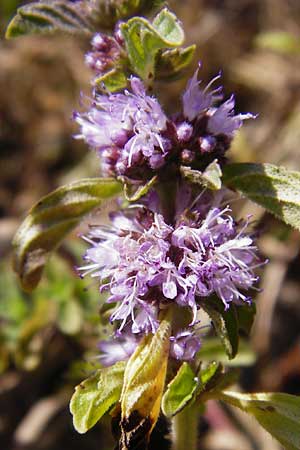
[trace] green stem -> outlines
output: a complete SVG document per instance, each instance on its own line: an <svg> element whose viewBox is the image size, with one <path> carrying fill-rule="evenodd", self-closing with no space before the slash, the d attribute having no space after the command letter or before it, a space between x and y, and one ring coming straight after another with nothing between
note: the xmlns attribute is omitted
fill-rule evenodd
<svg viewBox="0 0 300 450"><path fill-rule="evenodd" d="M199 405L194 403L190 406L186 408L172 419L172 450L197 450L198 425L198 413Z"/></svg>

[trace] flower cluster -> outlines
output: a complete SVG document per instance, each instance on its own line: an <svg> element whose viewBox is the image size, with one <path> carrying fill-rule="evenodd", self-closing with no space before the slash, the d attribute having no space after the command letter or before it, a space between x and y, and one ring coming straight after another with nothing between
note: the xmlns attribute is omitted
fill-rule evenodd
<svg viewBox="0 0 300 450"><path fill-rule="evenodd" d="M221 77L215 77L205 88L201 90L197 70L188 84L182 99L183 111L171 117L167 117L157 100L153 97L147 95L142 81L135 77L130 80L131 92L118 93L107 95L99 95L95 93L93 102L89 111L82 114L78 113L74 116L81 128L81 132L77 137L82 138L93 148L99 152L102 162L102 171L105 176L121 176L132 182L137 182L148 179L157 173L162 173L166 176L166 167L178 167L182 164L191 166L195 169L202 170L216 158L222 163L225 153L228 148L236 130L240 128L244 120L255 117L251 114L234 114L234 108L235 104L233 96L218 106L215 106L223 100L222 87L212 88L213 84ZM91 64L96 67L98 63L102 66L103 58L98 59L88 53L87 59L91 60ZM102 38L96 34L94 45L102 46Z"/></svg>
<svg viewBox="0 0 300 450"><path fill-rule="evenodd" d="M180 147L180 158L182 163L190 165L194 168L198 168L202 169L216 158L222 163L224 155L229 148L235 133L242 125L244 120L256 118L251 113L243 114L235 114L234 110L235 106L234 95L225 101L223 95L221 86L213 87L217 81L221 78L220 74L211 80L211 82L203 89L200 88L201 81L198 81L198 69L188 83L187 88L182 98L183 106L183 111L175 117L174 121L178 143Z"/></svg>
<svg viewBox="0 0 300 450"><path fill-rule="evenodd" d="M172 147L170 140L165 136L167 128L167 119L157 100L146 95L145 89L141 81L135 77L131 77L131 92L126 91L122 93L106 95L95 94L95 98L91 110L84 114L75 113L75 120L81 125L81 133L77 137L84 138L88 144L99 152L101 157L103 174L107 176L124 176L132 178L143 179L147 178L149 174L163 166L169 154Z"/></svg>
<svg viewBox="0 0 300 450"><path fill-rule="evenodd" d="M118 323L118 335L138 335L157 331L160 311L174 303L181 307L187 307L191 313L191 319L188 330L180 330L178 335L172 337L172 354L179 359L191 359L199 347L199 340L193 328L198 320L197 316L203 302L208 302L211 295L216 295L223 303L225 309L229 308L231 303L240 304L252 302L246 293L258 280L253 270L260 264L252 236L246 231L247 223L236 223L230 214L230 208L220 206L220 195L216 196L203 192L201 197L191 209L184 208L183 196L179 195L180 199L175 221L172 225L166 222L158 207L150 209L146 206L140 205L111 215L112 227L93 227L85 239L92 246L86 251L85 258L87 264L79 269L84 275L90 274L100 280L102 291L109 291L108 303L116 304L111 316L111 321ZM190 197L186 194L185 201Z"/></svg>

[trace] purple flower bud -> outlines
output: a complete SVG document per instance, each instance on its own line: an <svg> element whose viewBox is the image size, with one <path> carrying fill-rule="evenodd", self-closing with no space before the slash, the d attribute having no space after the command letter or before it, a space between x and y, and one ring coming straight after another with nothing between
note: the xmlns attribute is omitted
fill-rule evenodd
<svg viewBox="0 0 300 450"><path fill-rule="evenodd" d="M178 125L176 130L177 134L177 139L178 137L179 142L188 142L191 137L193 132L193 128L192 125L186 122L183 122Z"/></svg>
<svg viewBox="0 0 300 450"><path fill-rule="evenodd" d="M104 37L99 33L96 33L93 37L91 43L93 48L94 46L95 50L102 50L104 49L106 45Z"/></svg>
<svg viewBox="0 0 300 450"><path fill-rule="evenodd" d="M181 160L183 164L190 164L194 161L195 157L195 152L192 151L188 149L183 149L181 153Z"/></svg>
<svg viewBox="0 0 300 450"><path fill-rule="evenodd" d="M216 138L213 136L207 135L209 136L204 136L199 138L198 140L200 148L200 152L204 154L206 153L210 153L215 149L216 145Z"/></svg>

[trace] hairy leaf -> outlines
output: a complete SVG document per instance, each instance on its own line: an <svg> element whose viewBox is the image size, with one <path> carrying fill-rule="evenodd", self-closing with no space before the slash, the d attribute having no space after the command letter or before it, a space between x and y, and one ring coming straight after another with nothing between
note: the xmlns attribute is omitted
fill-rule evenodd
<svg viewBox="0 0 300 450"><path fill-rule="evenodd" d="M167 417L171 417L177 414L191 402L194 394L197 388L199 380L195 375L189 364L185 361L180 367L177 373L168 385L167 390L164 395L162 401L162 408L163 412Z"/></svg>
<svg viewBox="0 0 300 450"><path fill-rule="evenodd" d="M148 192L153 186L157 181L157 176L154 176L146 183L140 186L136 189L132 191L132 187L125 182L124 185L124 194L126 199L131 202L139 200L142 196L146 195Z"/></svg>
<svg viewBox="0 0 300 450"><path fill-rule="evenodd" d="M12 20L9 25L6 32L6 38L12 38L29 34L42 34L60 31L75 34L75 33L88 34L92 31L90 22L89 21L76 4L60 0L50 1L45 0L38 2L30 3L22 7L18 8L16 16Z"/></svg>
<svg viewBox="0 0 300 450"><path fill-rule="evenodd" d="M251 331L252 327L256 314L256 305L253 301L250 305L246 304L244 305L234 306L236 310L238 323L240 332L245 335L249 335Z"/></svg>
<svg viewBox="0 0 300 450"><path fill-rule="evenodd" d="M156 63L155 67L156 75L158 79L171 79L176 78L189 66L192 61L195 52L196 46L192 45L185 48L179 48L164 50L158 54Z"/></svg>
<svg viewBox="0 0 300 450"><path fill-rule="evenodd" d="M300 173L295 171L288 170L284 168L269 164L236 163L225 166L223 170L223 182L230 188L236 190L247 197L265 208L286 223L300 230Z"/></svg>
<svg viewBox="0 0 300 450"><path fill-rule="evenodd" d="M165 8L157 14L153 21L152 26L157 32L162 41L166 44L167 47L178 46L182 44L184 39L184 32L175 15Z"/></svg>
<svg viewBox="0 0 300 450"><path fill-rule="evenodd" d="M120 192L122 188L120 183L112 179L91 178L82 180L59 188L43 198L33 207L15 235L13 243L14 247L14 267L20 278L22 285L25 290L32 290L38 283L41 277L44 266L50 253L61 241L79 222L83 216L106 200Z"/></svg>
<svg viewBox="0 0 300 450"><path fill-rule="evenodd" d="M175 15L165 8L156 16L152 24L147 20L141 17L134 17L121 25L121 29L125 42L129 58L133 71L139 75L142 79L148 83L154 78L155 72L155 61L157 53L160 49L176 47L182 44L184 37L183 31Z"/></svg>
<svg viewBox="0 0 300 450"><path fill-rule="evenodd" d="M235 308L230 307L227 311L221 301L221 300L215 297L211 297L208 302L202 305L203 308L210 317L213 323L215 330L223 345L229 359L233 359L237 355L239 337L238 332L238 324L236 312Z"/></svg>
<svg viewBox="0 0 300 450"><path fill-rule="evenodd" d="M73 423L76 430L80 433L84 433L96 424L100 419L120 398L123 382L123 378L126 365L126 361L121 361L112 366L98 370L97 370L95 374L82 382L76 387L70 403L70 410L73 416Z"/></svg>
<svg viewBox="0 0 300 450"><path fill-rule="evenodd" d="M107 72L103 75L99 77L95 80L95 85L99 86L101 89L102 85L108 90L111 92L115 92L125 88L127 85L127 78L125 72L120 68L116 68Z"/></svg>
<svg viewBox="0 0 300 450"><path fill-rule="evenodd" d="M207 387L209 388L209 387L216 377L218 377L221 372L222 372L222 368L221 364L214 361L207 365L208 366L203 369L199 370L199 375L201 383L201 390L202 390Z"/></svg>
<svg viewBox="0 0 300 450"><path fill-rule="evenodd" d="M162 320L156 333L145 337L129 360L125 370L123 390L121 397L121 410L122 414L121 427L122 431L121 446L122 450L133 450L136 445L138 449L146 447L150 434L157 420L160 411L161 399L165 382L166 371L169 351L169 340L171 329L170 321L166 319ZM137 444L142 445L139 448Z"/></svg>
<svg viewBox="0 0 300 450"><path fill-rule="evenodd" d="M220 167L216 159L211 163L209 164L203 172L196 170L190 168L192 167L181 166L180 170L181 170L182 175L193 183L199 184L212 190L219 190L222 185L221 180L222 172Z"/></svg>
<svg viewBox="0 0 300 450"><path fill-rule="evenodd" d="M300 436L300 397L281 393L265 393L245 394L234 392L225 391L217 394L219 399L239 408L245 412L254 416L263 428L264 428L283 445L286 450L299 450Z"/></svg>

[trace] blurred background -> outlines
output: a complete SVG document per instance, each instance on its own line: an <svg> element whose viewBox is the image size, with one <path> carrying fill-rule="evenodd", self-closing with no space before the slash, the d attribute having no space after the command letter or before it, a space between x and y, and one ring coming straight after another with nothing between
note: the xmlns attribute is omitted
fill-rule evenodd
<svg viewBox="0 0 300 450"><path fill-rule="evenodd" d="M2 37L8 22L21 2L17 0L0 0L0 21L2 38L0 44L0 353L0 449L7 450L113 449L114 444L109 435L109 418L83 436L73 430L68 402L75 385L93 371L97 362L97 343L102 332L99 317L99 297L96 286L88 286L75 275L74 266L79 263L84 246L78 237L78 230L63 244L50 261L41 284L31 296L21 291L11 267L11 240L26 211L42 196L62 184L87 176L98 176L98 159L84 144L71 138L77 129L71 119L73 110L78 109L80 92L89 93L91 75L82 62L89 43L83 39L64 36L21 38L7 42ZM237 111L260 114L257 119L246 124L236 137L229 156L235 161L266 161L300 170L300 0L173 0L168 3L183 22L186 33L186 43L197 43L197 57L186 78L194 71L198 59L202 61L201 79L207 81L221 69L226 94L236 93ZM249 344L238 360L242 367L240 388L250 391L282 391L300 395L300 235L279 222L253 204L244 201L237 208L240 215L252 214L263 232L259 242L262 253L271 260L261 277L262 292L257 295L258 312ZM199 429L201 450L281 450L280 446L256 425L254 420L237 411L211 402ZM186 79L162 87L160 97L165 109L178 105ZM152 438L152 449L168 449L168 427L161 419Z"/></svg>

